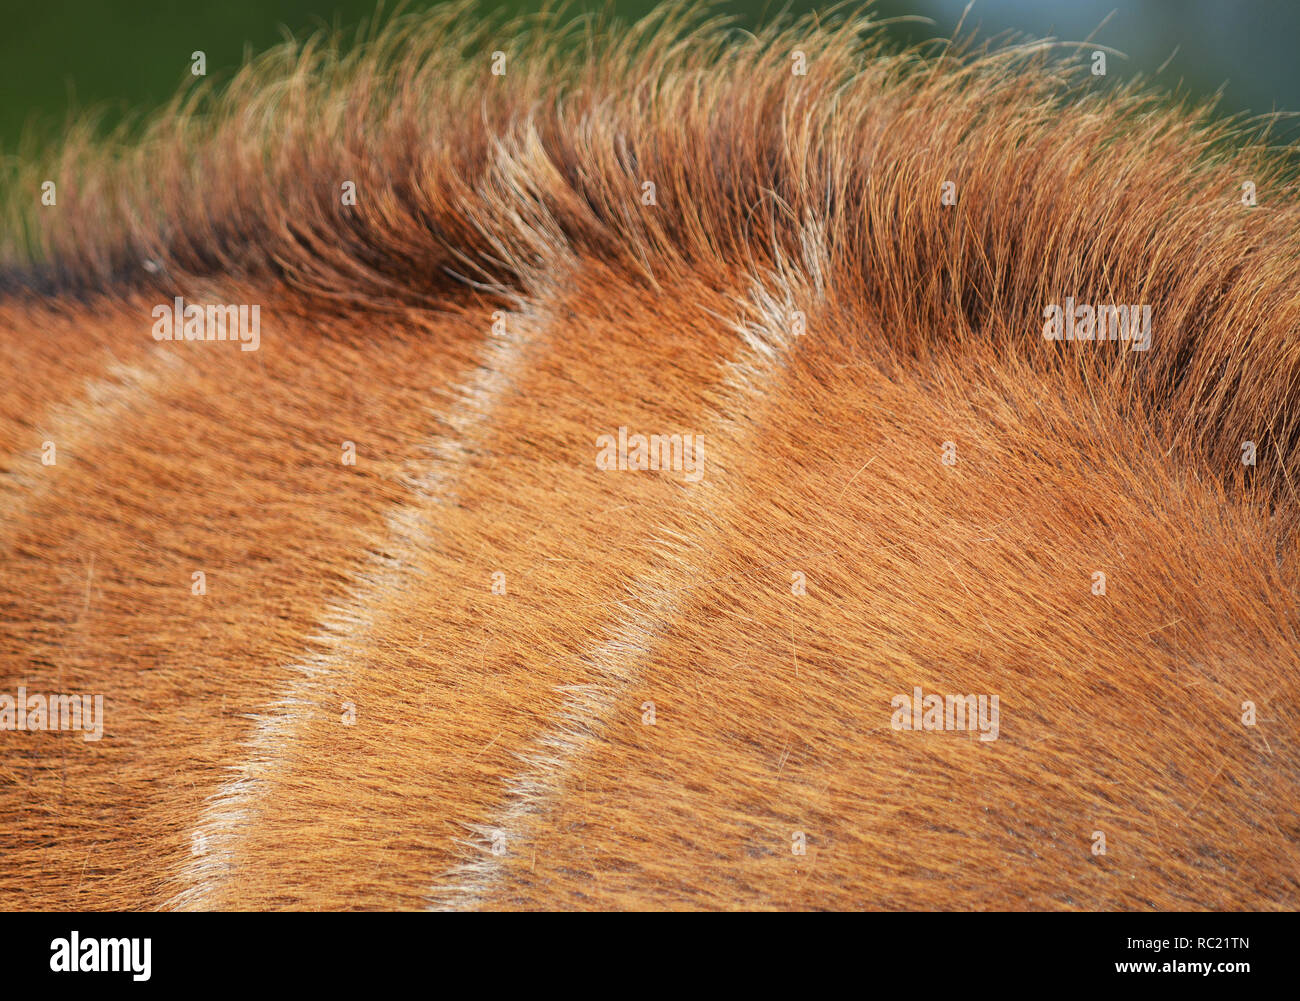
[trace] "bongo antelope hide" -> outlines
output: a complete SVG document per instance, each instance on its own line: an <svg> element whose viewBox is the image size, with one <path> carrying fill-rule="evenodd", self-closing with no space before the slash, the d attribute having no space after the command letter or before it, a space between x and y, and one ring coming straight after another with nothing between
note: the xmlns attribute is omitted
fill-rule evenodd
<svg viewBox="0 0 1300 1001"><path fill-rule="evenodd" d="M0 903L3 910L860 910L1293 910L1300 906L1300 208L1291 160L1265 134L1152 83L1099 82L1078 45L969 39L910 48L888 40L869 9L737 31L710 9L675 3L636 23L548 14L510 22L461 3L270 49L225 79L195 80L149 121L103 136L88 120L6 167L0 278Z"/></svg>

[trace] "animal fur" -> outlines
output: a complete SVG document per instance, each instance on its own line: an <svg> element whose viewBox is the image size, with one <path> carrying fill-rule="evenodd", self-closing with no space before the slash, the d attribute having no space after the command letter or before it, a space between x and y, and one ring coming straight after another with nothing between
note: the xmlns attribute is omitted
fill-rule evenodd
<svg viewBox="0 0 1300 1001"><path fill-rule="evenodd" d="M261 55L225 85L184 92L141 133L91 140L86 125L13 169L0 295L0 692L103 693L105 737L0 730L0 908L1294 909L1300 902L1300 642L1297 638L1300 210L1287 158L1204 107L1093 78L1078 50L1041 44L892 49L866 15L782 23L751 36L673 6L632 27L551 17L504 25L461 5L394 21L349 46L323 36ZM261 306L261 347L153 339L151 310L176 298ZM1065 298L1152 306L1152 347L1044 339L1044 308ZM891 699L916 690L1000 696L999 737L893 728ZM599 436L698 434L705 475L596 468ZM57 205L39 204L43 180L57 182Z"/></svg>

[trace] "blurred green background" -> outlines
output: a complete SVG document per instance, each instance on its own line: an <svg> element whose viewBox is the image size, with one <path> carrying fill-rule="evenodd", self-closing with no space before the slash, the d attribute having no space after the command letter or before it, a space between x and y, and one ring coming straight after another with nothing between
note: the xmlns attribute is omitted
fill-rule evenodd
<svg viewBox="0 0 1300 1001"><path fill-rule="evenodd" d="M25 125L36 125L36 136L55 133L70 113L90 107L104 110L110 123L125 112L147 110L163 102L188 74L190 53L199 48L207 54L208 72L226 75L243 60L246 49L259 50L279 41L287 31L300 36L322 25L354 26L376 11L376 0L97 0L47 0L12 4L0 20L0 149L12 152ZM1009 31L1082 41L1111 13L1115 14L1094 40L1125 53L1128 59L1110 58L1108 76L1123 78L1136 73L1151 74L1169 59L1161 78L1171 88L1181 84L1196 95L1223 89L1223 112L1300 110L1300 63L1294 51L1300 35L1300 0L977 0L966 22L986 37ZM932 19L935 25L901 24L889 29L906 41L952 34L967 0L879 0L873 6L881 18L915 13ZM780 5L757 0L731 0L717 7L751 27ZM638 16L653 6L653 0L618 0L613 6L624 17ZM573 11L605 8L605 0L581 0L568 6ZM790 10L800 12L825 5L792 0ZM524 11L537 5L515 2L492 6ZM417 0L408 7L430 7L435 0ZM1290 139L1296 132L1291 125L1280 133Z"/></svg>

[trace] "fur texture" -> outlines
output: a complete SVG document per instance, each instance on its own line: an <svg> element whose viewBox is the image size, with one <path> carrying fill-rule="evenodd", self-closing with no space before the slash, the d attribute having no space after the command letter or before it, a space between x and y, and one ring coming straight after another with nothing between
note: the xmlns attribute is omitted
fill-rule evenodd
<svg viewBox="0 0 1300 1001"><path fill-rule="evenodd" d="M1097 81L1069 47L888 49L866 15L777 25L753 37L672 6L632 28L546 17L505 26L459 6L393 22L348 47L326 36L260 56L225 86L184 93L140 135L93 142L73 128L61 150L14 169L0 304L0 692L103 693L105 737L0 730L0 904L2 908L793 908L1292 909L1300 905L1296 445L1300 419L1300 211L1286 160L1205 109ZM151 309L174 300L260 305L261 347L153 339ZM1044 307L1065 301L1151 305L1152 347L1044 339ZM895 728L892 699L916 690L1000 696L999 735ZM599 436L634 433L700 435L704 475L598 469ZM38 204L43 180L57 182L57 205Z"/></svg>

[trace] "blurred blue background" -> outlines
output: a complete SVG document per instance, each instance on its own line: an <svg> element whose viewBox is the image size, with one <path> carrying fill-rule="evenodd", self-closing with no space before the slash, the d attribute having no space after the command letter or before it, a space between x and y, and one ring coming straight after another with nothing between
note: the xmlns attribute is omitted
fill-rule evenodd
<svg viewBox="0 0 1300 1001"><path fill-rule="evenodd" d="M0 149L12 151L25 125L36 126L36 135L53 135L72 111L100 108L110 123L126 112L145 111L162 103L188 74L190 53L199 48L207 54L209 75L237 67L247 49L260 50L280 40L286 30L300 36L321 25L355 26L376 11L376 0L88 0L47 0L13 5L0 20ZM1300 110L1300 64L1294 51L1300 36L1300 0L977 0L965 24L987 37L1008 31L1082 41L1113 11L1114 15L1094 40L1125 53L1128 59L1109 58L1108 76L1123 79L1135 73L1150 75L1169 59L1160 79L1169 89L1181 85L1196 95L1223 90L1223 112ZM952 34L967 0L879 0L873 6L880 19L914 13L933 19L935 25L897 24L889 30L908 42ZM781 4L734 0L717 5L747 27ZM623 17L638 17L653 6L653 0L622 0L611 5ZM605 1L570 3L572 11L604 9ZM788 5L795 13L826 6L797 0ZM515 2L492 6L525 11L537 4ZM432 0L417 0L410 8L433 6Z"/></svg>

